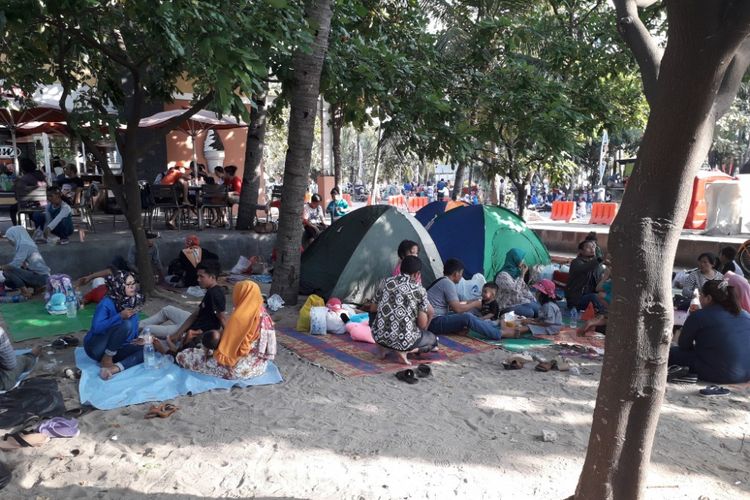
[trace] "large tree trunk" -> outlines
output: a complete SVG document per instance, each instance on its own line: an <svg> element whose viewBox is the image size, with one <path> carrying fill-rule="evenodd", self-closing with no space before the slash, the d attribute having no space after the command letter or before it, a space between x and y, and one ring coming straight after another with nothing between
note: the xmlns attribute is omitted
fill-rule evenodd
<svg viewBox="0 0 750 500"><path fill-rule="evenodd" d="M339 187L342 182L342 170L341 147L341 131L343 124L343 113L340 105L331 105L332 125L332 150L334 169L334 178L335 186Z"/></svg>
<svg viewBox="0 0 750 500"><path fill-rule="evenodd" d="M293 79L288 136L288 149L286 158L279 229L277 236L276 249L277 258L271 292L279 294L287 304L293 305L297 303L299 288L300 258L300 247L303 228L301 223L304 197L308 182L321 72L328 44L328 38L332 13L330 0L307 0L306 5L306 17L310 26L315 28L315 36L310 53L298 50L293 57Z"/></svg>
<svg viewBox="0 0 750 500"><path fill-rule="evenodd" d="M465 171L466 166L465 162L458 163L455 173L455 178L451 196L452 199L457 199L461 196L463 183L463 179Z"/></svg>
<svg viewBox="0 0 750 500"><path fill-rule="evenodd" d="M240 196L236 228L242 230L252 228L254 218L256 214L256 208L261 181L260 176L260 167L263 155L267 121L266 114L266 93L253 97L254 106L251 113L247 139L243 176L242 189Z"/></svg>
<svg viewBox="0 0 750 500"><path fill-rule="evenodd" d="M723 12L731 2L702 2L681 0L668 2L668 42L650 102L651 111L635 167L617 217L611 228L608 249L614 258L613 303L610 309L604 361L586 459L576 492L575 499L636 499L641 497L664 392L666 371L673 319L671 292L671 266L676 250L690 195L689 186L710 145L716 116L715 100L726 69L741 39L735 43L722 34L732 32L720 19L737 19ZM738 31L747 33L747 21Z"/></svg>

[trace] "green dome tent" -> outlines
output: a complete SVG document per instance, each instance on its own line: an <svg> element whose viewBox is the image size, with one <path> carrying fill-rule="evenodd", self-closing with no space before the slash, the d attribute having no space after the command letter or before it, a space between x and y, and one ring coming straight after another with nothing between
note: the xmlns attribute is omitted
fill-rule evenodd
<svg viewBox="0 0 750 500"><path fill-rule="evenodd" d="M509 210L498 206L482 205L474 205L454 209L437 217L429 228L429 233L438 249L443 261L453 257L461 260L465 264L464 276L469 277L476 273L482 273L488 280L492 280L503 265L507 251L515 247L526 250L525 262L531 267L539 264L544 265L550 262L549 253L540 239L525 223L523 219Z"/></svg>
<svg viewBox="0 0 750 500"><path fill-rule="evenodd" d="M302 254L300 280L300 294L316 294L325 298L336 297L345 302L360 303L365 299L374 297L377 286L382 279L391 275L398 260L396 253L399 243L406 239L416 241L420 247L420 258L423 264L422 273L422 283L428 285L442 274L442 264L439 253L428 233L415 218L390 206L384 205L374 205L360 208L337 220L314 241Z"/></svg>

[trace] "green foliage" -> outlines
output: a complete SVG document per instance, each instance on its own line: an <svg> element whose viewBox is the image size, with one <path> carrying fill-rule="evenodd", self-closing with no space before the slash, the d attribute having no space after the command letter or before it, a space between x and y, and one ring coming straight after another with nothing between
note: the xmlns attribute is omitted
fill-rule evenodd
<svg viewBox="0 0 750 500"><path fill-rule="evenodd" d="M171 102L182 80L191 82L194 102L208 96L212 108L218 111L247 117L247 111L239 93L249 95L263 87L268 74L268 61L280 53L286 53L302 40L296 35L302 18L298 2L274 1L237 3L230 0L199 2L190 0L109 2L94 0L62 0L54 2L37 2L29 0L8 0L4 6L7 22L0 49L6 58L0 63L5 85L15 85L30 93L40 84L58 81L72 90L91 83L78 111L82 119L111 119L100 112L102 103L109 103L123 113L137 89L148 101Z"/></svg>

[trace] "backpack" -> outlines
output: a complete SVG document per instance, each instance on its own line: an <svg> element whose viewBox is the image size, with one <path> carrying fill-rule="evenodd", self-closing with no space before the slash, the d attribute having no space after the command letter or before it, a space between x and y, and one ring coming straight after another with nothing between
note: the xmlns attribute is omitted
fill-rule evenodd
<svg viewBox="0 0 750 500"><path fill-rule="evenodd" d="M74 285L69 275L65 274L54 274L49 276L46 287L45 300L48 301L56 293L62 294L67 298L73 297L76 302L76 308L80 307L81 304L78 303L78 299Z"/></svg>

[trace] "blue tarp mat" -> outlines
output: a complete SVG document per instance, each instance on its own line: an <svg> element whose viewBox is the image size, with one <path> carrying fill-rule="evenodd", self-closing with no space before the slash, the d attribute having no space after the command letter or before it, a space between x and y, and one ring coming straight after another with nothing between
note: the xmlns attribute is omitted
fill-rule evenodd
<svg viewBox="0 0 750 500"><path fill-rule="evenodd" d="M89 404L99 409L106 410L147 402L168 400L182 395L195 394L215 389L229 389L233 387L245 387L280 383L283 379L276 365L269 361L266 371L263 375L249 379L237 380L227 380L202 374L184 369L175 364L155 370L148 370L141 364L119 373L107 381L100 379L98 364L87 356L83 348L78 347L75 352L76 364L82 371L79 387L81 404Z"/></svg>

